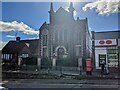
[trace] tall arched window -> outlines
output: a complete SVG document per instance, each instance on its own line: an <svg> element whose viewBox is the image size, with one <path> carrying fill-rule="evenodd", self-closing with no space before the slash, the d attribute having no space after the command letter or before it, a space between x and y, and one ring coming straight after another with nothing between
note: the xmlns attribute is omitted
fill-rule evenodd
<svg viewBox="0 0 120 90"><path fill-rule="evenodd" d="M42 38L41 43L42 43L41 48L41 54L43 57L44 58L48 57L48 43L49 33L47 29L42 30L42 34L41 32L42 35L41 40Z"/></svg>
<svg viewBox="0 0 120 90"><path fill-rule="evenodd" d="M47 39L48 35L43 35L43 45L46 46L47 44Z"/></svg>
<svg viewBox="0 0 120 90"><path fill-rule="evenodd" d="M43 46L47 46L48 40L48 30L46 29L45 28L42 32L42 36Z"/></svg>

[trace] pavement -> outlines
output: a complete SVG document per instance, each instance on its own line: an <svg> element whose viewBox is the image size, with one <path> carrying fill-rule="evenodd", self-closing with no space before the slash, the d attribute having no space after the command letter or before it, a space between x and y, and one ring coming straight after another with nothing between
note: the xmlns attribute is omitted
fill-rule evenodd
<svg viewBox="0 0 120 90"><path fill-rule="evenodd" d="M41 89L46 90L44 89L48 90L51 89L49 90L59 89L63 90L63 89L67 90L66 89L70 90L82 88L80 90L107 90L105 89L112 90L120 90L120 74L117 72L113 73L115 72L110 73L107 75L102 75L101 76L100 71L96 71L92 72L92 75L91 76L87 76L85 71L81 73L81 74L80 76L80 72L66 71L62 71L63 76L64 74L64 76L59 79L36 79L38 78L34 79L8 79L7 81L7 79L2 82L2 86L9 88L11 90L27 90L25 89L32 90L43 90ZM58 72L56 73L56 71L52 72L52 71L48 73L56 74L62 74L61 73L61 72ZM79 79L74 79L70 77L77 77L75 76L79 76ZM88 78L88 77L92 77L93 78ZM28 73L32 73L34 72L30 72ZM84 77L86 78L83 78Z"/></svg>
<svg viewBox="0 0 120 90"><path fill-rule="evenodd" d="M25 90L23 89L27 90L25 89L31 90L35 90L39 89L37 90L48 89L46 90L52 89L50 90L57 89L62 89L60 90L67 89L72 90L74 89L81 88L80 90L104 90L104 89L107 90L105 89L112 90L120 90L120 85L119 80L112 79L102 80L83 80L67 79L23 79L19 80L14 80L4 81L3 84L4 82L3 86L10 89L11 90Z"/></svg>
<svg viewBox="0 0 120 90"><path fill-rule="evenodd" d="M73 76L74 78L74 76L79 78L76 79L84 79L82 78L87 79L120 79L120 72L110 72L109 74L105 74L101 75L100 71L94 71L93 70L92 75L86 75L86 71L82 71L80 75L80 72L69 72L65 71L61 73L66 77L69 76Z"/></svg>

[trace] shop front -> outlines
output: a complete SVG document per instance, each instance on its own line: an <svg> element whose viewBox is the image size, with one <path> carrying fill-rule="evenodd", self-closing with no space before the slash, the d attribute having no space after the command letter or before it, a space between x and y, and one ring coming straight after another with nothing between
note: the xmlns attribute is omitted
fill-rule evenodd
<svg viewBox="0 0 120 90"><path fill-rule="evenodd" d="M101 69L101 63L104 62L106 62L104 63L108 65L108 67L117 68L118 68L118 53L117 40L115 39L103 39L101 40L95 40L95 61L96 69Z"/></svg>
<svg viewBox="0 0 120 90"><path fill-rule="evenodd" d="M118 67L118 48L116 47L108 47L107 50L107 58L109 67Z"/></svg>

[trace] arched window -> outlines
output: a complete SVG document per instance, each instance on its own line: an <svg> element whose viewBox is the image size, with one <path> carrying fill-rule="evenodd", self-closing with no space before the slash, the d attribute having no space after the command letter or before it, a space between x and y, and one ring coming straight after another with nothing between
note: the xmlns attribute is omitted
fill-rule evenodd
<svg viewBox="0 0 120 90"><path fill-rule="evenodd" d="M42 32L42 39L43 43L42 41L43 45L43 46L47 46L48 40L48 30L46 29L45 28Z"/></svg>
<svg viewBox="0 0 120 90"><path fill-rule="evenodd" d="M42 33L41 41L42 45L41 46L41 56L42 54L43 58L47 58L48 56L48 45L49 33L47 29L42 30L42 31L41 35Z"/></svg>
<svg viewBox="0 0 120 90"><path fill-rule="evenodd" d="M46 46L47 44L47 39L48 35L43 35L43 45Z"/></svg>

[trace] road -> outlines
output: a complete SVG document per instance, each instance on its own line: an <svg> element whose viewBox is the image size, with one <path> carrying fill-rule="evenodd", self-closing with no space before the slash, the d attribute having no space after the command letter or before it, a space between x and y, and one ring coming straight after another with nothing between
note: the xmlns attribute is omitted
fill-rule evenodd
<svg viewBox="0 0 120 90"><path fill-rule="evenodd" d="M75 80L69 79L65 80L67 79L63 80L65 79L57 80L50 79L48 80L42 79L36 80L38 79L30 79L28 80L12 80L4 82L3 86L4 86L12 90L43 90L41 89L46 90L54 90L58 89L61 90L65 89L66 90L66 89L70 90L73 89L71 90L76 89L74 90L81 88L80 90L83 90L81 89L86 90L108 90L106 89L111 90L120 90L119 80L111 80L113 79L107 80Z"/></svg>

